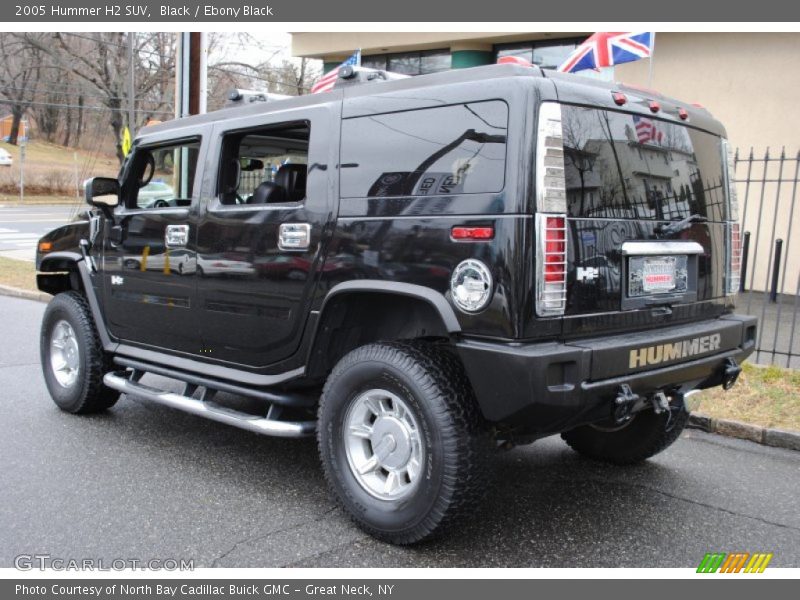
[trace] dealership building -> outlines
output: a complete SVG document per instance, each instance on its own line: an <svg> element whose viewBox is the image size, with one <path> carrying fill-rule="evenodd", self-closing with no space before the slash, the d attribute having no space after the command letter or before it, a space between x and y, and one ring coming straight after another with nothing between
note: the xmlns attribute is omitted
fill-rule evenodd
<svg viewBox="0 0 800 600"><path fill-rule="evenodd" d="M653 88L671 96L702 104L727 126L732 144L742 149L754 147L757 153L768 147L796 150L800 141L800 120L795 117L795 104L800 88L800 33L657 33L651 83L649 60L644 60L607 69L595 76ZM357 48L362 48L362 65L415 75L495 63L499 56L517 55L547 68L557 67L590 32L552 33L417 33L391 32L325 33L292 33L292 52L294 56L322 59L327 70L336 66Z"/></svg>

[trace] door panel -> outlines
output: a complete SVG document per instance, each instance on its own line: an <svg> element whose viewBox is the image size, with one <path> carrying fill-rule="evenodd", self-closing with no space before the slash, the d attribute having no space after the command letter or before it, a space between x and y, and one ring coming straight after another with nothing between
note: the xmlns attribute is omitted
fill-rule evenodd
<svg viewBox="0 0 800 600"><path fill-rule="evenodd" d="M150 139L136 147L130 164L123 176L121 204L115 211L114 227L106 233L104 256L102 266L106 313L109 328L113 336L125 342L194 354L202 355L201 337L197 326L196 291L196 241L200 175L196 166L202 164L203 150L198 137L190 142ZM152 158L154 171L147 184L137 183L138 171Z"/></svg>
<svg viewBox="0 0 800 600"><path fill-rule="evenodd" d="M208 200L198 228L197 249L198 306L201 316L203 340L208 358L253 368L268 366L291 356L299 346L324 254L326 226L333 217L333 193L336 170L328 167L336 162L339 104L283 112L279 115L264 115L228 122L214 131L221 152L207 168L220 173L219 193ZM301 149L279 166L270 164L270 158L252 137L276 138L276 147L281 145L281 135L288 135L289 123L303 122L310 125L306 160L304 195L300 193L282 175L298 167ZM230 175L224 168L232 163L226 140L236 136L247 136L235 139L240 165L250 163L241 159L248 154L263 164L249 188L240 184L234 195L230 186L223 188ZM309 237L308 245L296 241L307 233ZM291 189L274 189L284 182ZM281 237L281 225L296 225L285 229ZM240 174L239 181L252 180Z"/></svg>

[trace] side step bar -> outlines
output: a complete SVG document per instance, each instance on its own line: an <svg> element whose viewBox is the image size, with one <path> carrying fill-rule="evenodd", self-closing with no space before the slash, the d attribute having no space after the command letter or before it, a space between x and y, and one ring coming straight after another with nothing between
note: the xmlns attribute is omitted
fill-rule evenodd
<svg viewBox="0 0 800 600"><path fill-rule="evenodd" d="M316 429L316 421L281 421L271 416L277 407L272 405L266 417L245 413L219 405L207 399L197 399L190 396L198 387L187 385L187 395L161 390L143 384L138 381L143 372L111 372L106 374L103 379L105 385L122 393L141 398L160 404L253 432L266 435L291 438L306 437L313 435Z"/></svg>

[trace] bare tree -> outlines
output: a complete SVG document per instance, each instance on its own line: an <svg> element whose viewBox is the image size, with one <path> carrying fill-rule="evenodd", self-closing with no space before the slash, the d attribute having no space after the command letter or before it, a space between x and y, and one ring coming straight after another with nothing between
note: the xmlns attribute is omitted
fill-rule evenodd
<svg viewBox="0 0 800 600"><path fill-rule="evenodd" d="M29 33L26 37L31 46L48 55L57 67L90 85L109 112L109 123L115 140L117 156L121 163L123 156L121 135L124 126L135 127L138 123L128 123L127 99L128 49L128 34L120 32L101 32L84 34L54 33L48 44ZM163 33L135 34L134 44L136 76L135 99L142 107L137 111L144 119L166 112L164 108L171 102L170 97L175 62L174 35Z"/></svg>
<svg viewBox="0 0 800 600"><path fill-rule="evenodd" d="M12 117L12 123L9 136L9 143L17 145L21 123L26 111L34 100L39 84L41 53L37 48L27 44L23 34L11 33L0 33L0 102L9 106Z"/></svg>

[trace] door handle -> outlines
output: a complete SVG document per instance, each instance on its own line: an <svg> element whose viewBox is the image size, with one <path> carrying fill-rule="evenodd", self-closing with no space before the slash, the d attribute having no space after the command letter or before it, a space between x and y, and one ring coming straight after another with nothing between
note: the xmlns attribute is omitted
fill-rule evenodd
<svg viewBox="0 0 800 600"><path fill-rule="evenodd" d="M167 225L165 233L165 244L167 248L185 247L188 243L189 231L189 225Z"/></svg>
<svg viewBox="0 0 800 600"><path fill-rule="evenodd" d="M279 226L278 247L281 250L305 250L310 247L311 239L311 225L307 223L284 223Z"/></svg>

